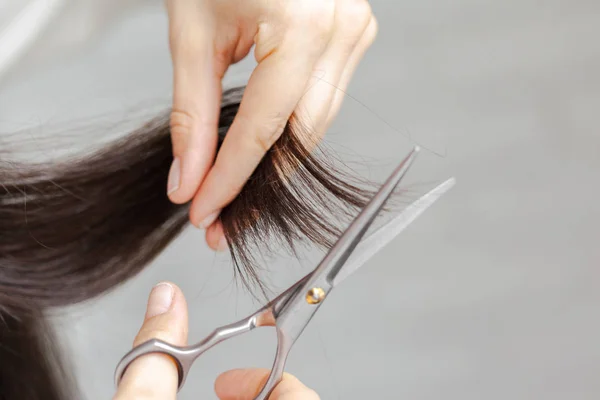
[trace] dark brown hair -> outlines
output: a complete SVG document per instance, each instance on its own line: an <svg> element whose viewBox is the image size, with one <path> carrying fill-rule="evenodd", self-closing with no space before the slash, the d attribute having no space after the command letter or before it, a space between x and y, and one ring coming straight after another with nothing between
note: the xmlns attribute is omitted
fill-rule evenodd
<svg viewBox="0 0 600 400"><path fill-rule="evenodd" d="M155 257L181 232L188 222L188 205L174 205L166 196L165 188L172 157L168 118L163 116L146 123L142 128L91 153L68 158L59 163L35 164L0 159L0 399L61 399L66 397L64 381L66 373L52 343L51 329L45 326L44 313L53 307L69 305L98 296L134 276ZM299 241L306 240L327 248L339 234L339 230L371 196L369 182L358 179L312 143L309 128L292 117L281 137L269 151L241 192L220 216L236 273L244 285L264 291L257 269L256 255L282 246L293 254ZM237 111L243 88L225 92L221 113L219 135L222 140Z"/></svg>

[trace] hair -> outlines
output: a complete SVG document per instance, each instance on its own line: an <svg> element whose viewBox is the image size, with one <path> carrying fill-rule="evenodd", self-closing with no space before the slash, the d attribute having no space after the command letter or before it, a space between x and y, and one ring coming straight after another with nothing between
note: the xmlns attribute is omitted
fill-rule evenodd
<svg viewBox="0 0 600 400"><path fill-rule="evenodd" d="M68 157L53 163L31 163L0 158L0 399L65 399L73 395L68 369L61 358L46 319L49 310L94 298L132 278L158 255L188 224L189 204L175 205L168 199L165 189L170 166L173 160L168 117L163 115L147 123L139 129L90 153ZM257 265L257 254L267 254L282 247L295 255L297 243L307 241L327 249L340 234L340 226L354 216L372 195L372 185L338 163L324 149L313 142L310 130L293 116L279 139L267 153L237 197L223 210L220 216L235 272L244 286L265 292ZM219 146L238 111L243 87L224 92L219 124Z"/></svg>

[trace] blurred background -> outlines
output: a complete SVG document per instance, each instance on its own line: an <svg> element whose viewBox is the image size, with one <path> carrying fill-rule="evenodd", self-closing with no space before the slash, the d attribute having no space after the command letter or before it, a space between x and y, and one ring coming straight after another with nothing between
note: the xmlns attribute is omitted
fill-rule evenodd
<svg viewBox="0 0 600 400"><path fill-rule="evenodd" d="M356 72L341 113L326 140L367 176L381 179L415 141L426 148L411 173L411 193L416 196L432 184L454 175L458 185L390 246L336 290L295 347L287 369L319 392L323 399L597 399L600 394L600 247L600 130L600 2L595 0L417 1L370 0L381 29L377 40ZM19 139L68 136L71 150L111 135L120 134L169 106L172 79L167 40L167 23L162 1L120 0L0 0L0 131L7 134L19 132ZM234 282L228 256L210 251L201 232L190 228L136 278L102 298L58 312L55 319L86 400L109 399L114 392L113 371L121 356L128 350L142 320L147 296L153 284L171 279L185 291L190 309L190 340L200 339L215 327L244 316L258 304ZM218 347L197 363L180 395L181 399L214 398L213 382L218 373L234 367L271 366L275 335L266 330ZM312 267L315 253L308 250L306 261L284 256L268 261L268 278L278 292ZM252 57L230 69L224 86L243 84L254 67ZM32 140L31 148L52 159L62 153Z"/></svg>

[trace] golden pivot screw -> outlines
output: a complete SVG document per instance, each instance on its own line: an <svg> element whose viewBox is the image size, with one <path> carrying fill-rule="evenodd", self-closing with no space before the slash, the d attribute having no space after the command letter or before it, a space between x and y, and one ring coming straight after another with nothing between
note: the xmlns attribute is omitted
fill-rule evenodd
<svg viewBox="0 0 600 400"><path fill-rule="evenodd" d="M321 288L316 287L318 288L313 288L308 291L306 297L306 301L310 304L317 304L321 302L325 297L325 291Z"/></svg>

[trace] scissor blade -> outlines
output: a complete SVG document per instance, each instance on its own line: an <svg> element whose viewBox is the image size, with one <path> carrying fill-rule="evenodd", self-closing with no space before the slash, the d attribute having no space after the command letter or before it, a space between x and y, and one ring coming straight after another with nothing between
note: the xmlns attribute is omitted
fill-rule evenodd
<svg viewBox="0 0 600 400"><path fill-rule="evenodd" d="M333 281L334 286L338 284L353 273L403 231L418 217L446 192L454 186L455 182L455 178L450 178L408 206L396 217L378 229L358 244L354 252L347 261L344 266L335 277Z"/></svg>

